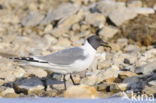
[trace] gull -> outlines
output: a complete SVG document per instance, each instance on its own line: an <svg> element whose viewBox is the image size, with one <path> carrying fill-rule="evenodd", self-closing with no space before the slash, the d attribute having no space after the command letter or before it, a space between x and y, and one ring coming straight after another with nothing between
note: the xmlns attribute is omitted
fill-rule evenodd
<svg viewBox="0 0 156 103"><path fill-rule="evenodd" d="M79 85L73 81L72 73L77 73L86 70L92 63L95 57L97 48L100 46L108 47L111 48L108 43L103 41L99 36L95 35L92 36L88 37L85 41L83 45L78 47L74 47L66 49L56 52L53 53L48 55L43 56L39 56L21 57L13 57L9 58L12 59L23 62L24 64L38 67L42 67L51 71L57 73L63 74L64 87L66 90L66 80L65 78L66 74L70 74L70 78L74 86L75 85Z"/></svg>

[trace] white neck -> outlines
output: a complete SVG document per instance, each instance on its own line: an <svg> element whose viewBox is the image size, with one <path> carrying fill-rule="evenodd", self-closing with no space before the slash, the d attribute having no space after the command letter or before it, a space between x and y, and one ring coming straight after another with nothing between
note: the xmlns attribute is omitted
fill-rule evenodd
<svg viewBox="0 0 156 103"><path fill-rule="evenodd" d="M87 40L86 40L83 46L83 48L87 49L88 51L89 49L89 53L90 52L96 53L96 50L91 46Z"/></svg>

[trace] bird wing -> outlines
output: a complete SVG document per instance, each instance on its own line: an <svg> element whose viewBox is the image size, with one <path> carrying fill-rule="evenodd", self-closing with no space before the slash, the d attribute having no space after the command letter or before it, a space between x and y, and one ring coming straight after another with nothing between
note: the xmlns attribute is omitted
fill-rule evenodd
<svg viewBox="0 0 156 103"><path fill-rule="evenodd" d="M71 48L56 52L52 54L44 56L38 56L34 57L34 61L35 59L37 60L44 63L44 62L48 62L50 64L65 65L69 65L76 61L77 60L82 60L86 59L86 56L84 54L84 49L83 49L79 47L74 47L76 48Z"/></svg>

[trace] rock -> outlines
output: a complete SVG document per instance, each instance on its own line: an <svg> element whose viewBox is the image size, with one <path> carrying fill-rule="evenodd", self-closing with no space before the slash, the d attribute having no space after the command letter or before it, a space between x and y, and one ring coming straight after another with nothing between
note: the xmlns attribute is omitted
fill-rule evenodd
<svg viewBox="0 0 156 103"><path fill-rule="evenodd" d="M156 4L154 4L153 8L156 12Z"/></svg>
<svg viewBox="0 0 156 103"><path fill-rule="evenodd" d="M128 39L124 38L120 38L117 40L117 44L122 48L125 47L128 43Z"/></svg>
<svg viewBox="0 0 156 103"><path fill-rule="evenodd" d="M50 33L50 32L53 28L54 27L50 24L46 26L44 30L45 33Z"/></svg>
<svg viewBox="0 0 156 103"><path fill-rule="evenodd" d="M136 68L135 71L135 73L140 73L147 74L151 74L156 71L156 67L155 69L156 65L156 61L151 62L149 63Z"/></svg>
<svg viewBox="0 0 156 103"><path fill-rule="evenodd" d="M109 86L110 85L104 82L102 83L97 85L96 88L97 91L105 91L103 92L107 91L107 90Z"/></svg>
<svg viewBox="0 0 156 103"><path fill-rule="evenodd" d="M11 94L15 94L15 92L13 88L6 87L2 86L0 86L0 98L2 96L3 97L11 93Z"/></svg>
<svg viewBox="0 0 156 103"><path fill-rule="evenodd" d="M106 20L104 15L103 15L99 13L88 13L90 14L86 15L85 20L86 24L89 24L94 26L97 27L103 26ZM95 19L95 17L96 17L96 18Z"/></svg>
<svg viewBox="0 0 156 103"><path fill-rule="evenodd" d="M113 83L114 81L118 76L119 70L118 66L114 65L111 66L111 67L106 70L99 71L101 72L96 76L100 78L101 76L101 80L99 82L104 80L108 83Z"/></svg>
<svg viewBox="0 0 156 103"><path fill-rule="evenodd" d="M155 93L156 95L156 86L145 86L145 89L144 87L143 92L147 94L148 95L153 97L154 95Z"/></svg>
<svg viewBox="0 0 156 103"><path fill-rule="evenodd" d="M64 85L63 81L58 80L50 78L46 78L46 82L47 90L53 90L54 89L59 90L63 90L64 89ZM67 81L67 89L69 87L69 83Z"/></svg>
<svg viewBox="0 0 156 103"><path fill-rule="evenodd" d="M136 52L140 51L140 48L136 45L135 45L129 44L131 45L127 45L124 49L124 51L129 52L127 53Z"/></svg>
<svg viewBox="0 0 156 103"><path fill-rule="evenodd" d="M132 76L134 77L131 77L124 79L122 83L124 83L128 85L127 89L129 90L133 90L135 92L141 92L146 84L146 82L147 78L145 77L141 77L143 78L136 76Z"/></svg>
<svg viewBox="0 0 156 103"><path fill-rule="evenodd" d="M83 12L84 11L80 10L78 11L69 17L65 17L60 20L57 25L57 28L53 29L51 32L54 36L59 37L61 35L62 35L68 31L72 26L72 24L74 24L78 22L82 19L83 15L82 17L83 13Z"/></svg>
<svg viewBox="0 0 156 103"><path fill-rule="evenodd" d="M109 19L117 26L119 26L127 21L136 17L137 15L136 11L134 10L136 9L128 8L123 7L123 8L114 9L109 15Z"/></svg>
<svg viewBox="0 0 156 103"><path fill-rule="evenodd" d="M22 77L25 73L25 71L21 68L17 66L13 65L12 66L12 62L6 59L2 58L0 60L0 70L1 74L0 77L3 81L3 83L12 82L16 80L18 78Z"/></svg>
<svg viewBox="0 0 156 103"><path fill-rule="evenodd" d="M65 38L60 38L56 44L56 45L51 48L54 50L59 50L64 49L71 46L71 41L70 43L69 39Z"/></svg>
<svg viewBox="0 0 156 103"><path fill-rule="evenodd" d="M143 6L142 1L138 0L130 0L132 1L128 1L127 4L128 7L142 7Z"/></svg>
<svg viewBox="0 0 156 103"><path fill-rule="evenodd" d="M149 50L148 50L144 52L142 57L146 60L148 60L150 58L154 58L156 54L156 49L154 48Z"/></svg>
<svg viewBox="0 0 156 103"><path fill-rule="evenodd" d="M97 2L96 5L96 9L102 13L103 14L105 15L103 16L108 16L111 12L117 8L124 7L125 7L125 4L120 2L118 2L118 3L112 0L102 0L104 1Z"/></svg>
<svg viewBox="0 0 156 103"><path fill-rule="evenodd" d="M40 68L30 67L25 69L26 72L24 76L27 77L33 75L37 76L35 77L41 77L39 78L46 77L47 76L47 72L44 70Z"/></svg>
<svg viewBox="0 0 156 103"><path fill-rule="evenodd" d="M100 37L101 35L103 39L107 41L109 39L113 37L118 31L118 29L112 26L103 26L105 27L101 29L99 33Z"/></svg>
<svg viewBox="0 0 156 103"><path fill-rule="evenodd" d="M42 82L39 78L35 77L30 77L28 78L23 78L16 80L13 84L13 86L15 90L17 93L32 94L41 95L44 90L45 87L44 86Z"/></svg>
<svg viewBox="0 0 156 103"><path fill-rule="evenodd" d="M49 90L45 92L45 96L48 97L55 97L59 95L59 94L58 90Z"/></svg>
<svg viewBox="0 0 156 103"><path fill-rule="evenodd" d="M63 95L64 95L65 98L89 98L93 99L98 97L98 95L95 89L92 87L85 85L81 85L77 86L73 86L69 88L65 91Z"/></svg>
<svg viewBox="0 0 156 103"><path fill-rule="evenodd" d="M156 86L156 80L151 80L153 81L148 82L149 85Z"/></svg>
<svg viewBox="0 0 156 103"><path fill-rule="evenodd" d="M118 83L120 84L114 83L116 84L111 84L109 89L111 90L109 91L116 93L121 91L125 91L127 89L128 85L124 83Z"/></svg>
<svg viewBox="0 0 156 103"><path fill-rule="evenodd" d="M135 8L135 10L138 14L145 15L154 14L155 13L154 9L150 8L143 8L137 7L139 8Z"/></svg>
<svg viewBox="0 0 156 103"><path fill-rule="evenodd" d="M15 98L19 97L19 95L15 93L9 93L4 96L6 98Z"/></svg>
<svg viewBox="0 0 156 103"><path fill-rule="evenodd" d="M35 26L39 24L43 18L44 16L38 13L34 12L30 12L30 14L21 22L22 26Z"/></svg>
<svg viewBox="0 0 156 103"><path fill-rule="evenodd" d="M129 71L121 71L119 74L119 78L122 79L124 79L130 77L137 76L137 74Z"/></svg>
<svg viewBox="0 0 156 103"><path fill-rule="evenodd" d="M70 3L65 3L61 5L56 9L51 12L48 13L46 17L42 20L41 24L45 24L44 25L49 23L55 20L59 20L65 17L68 17L75 13L78 9L78 6L74 5Z"/></svg>

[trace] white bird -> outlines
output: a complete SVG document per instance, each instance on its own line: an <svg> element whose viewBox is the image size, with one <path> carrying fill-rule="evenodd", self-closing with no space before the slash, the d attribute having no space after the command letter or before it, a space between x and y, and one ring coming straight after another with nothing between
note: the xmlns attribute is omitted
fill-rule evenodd
<svg viewBox="0 0 156 103"><path fill-rule="evenodd" d="M27 65L35 66L40 67L44 67L44 68L52 71L53 72L59 73L64 75L64 86L66 90L66 83L65 76L66 74L70 74L70 78L75 86L76 85L77 85L74 81L71 74L74 73L80 72L85 70L90 66L93 61L95 57L97 48L100 46L108 47L112 48L108 45L108 43L103 41L99 36L94 35L87 38L84 44L85 45L83 45L79 47L75 47L66 49L53 53L49 55L44 56L40 56L22 57L14 57L9 59L14 59L20 61L21 61Z"/></svg>

